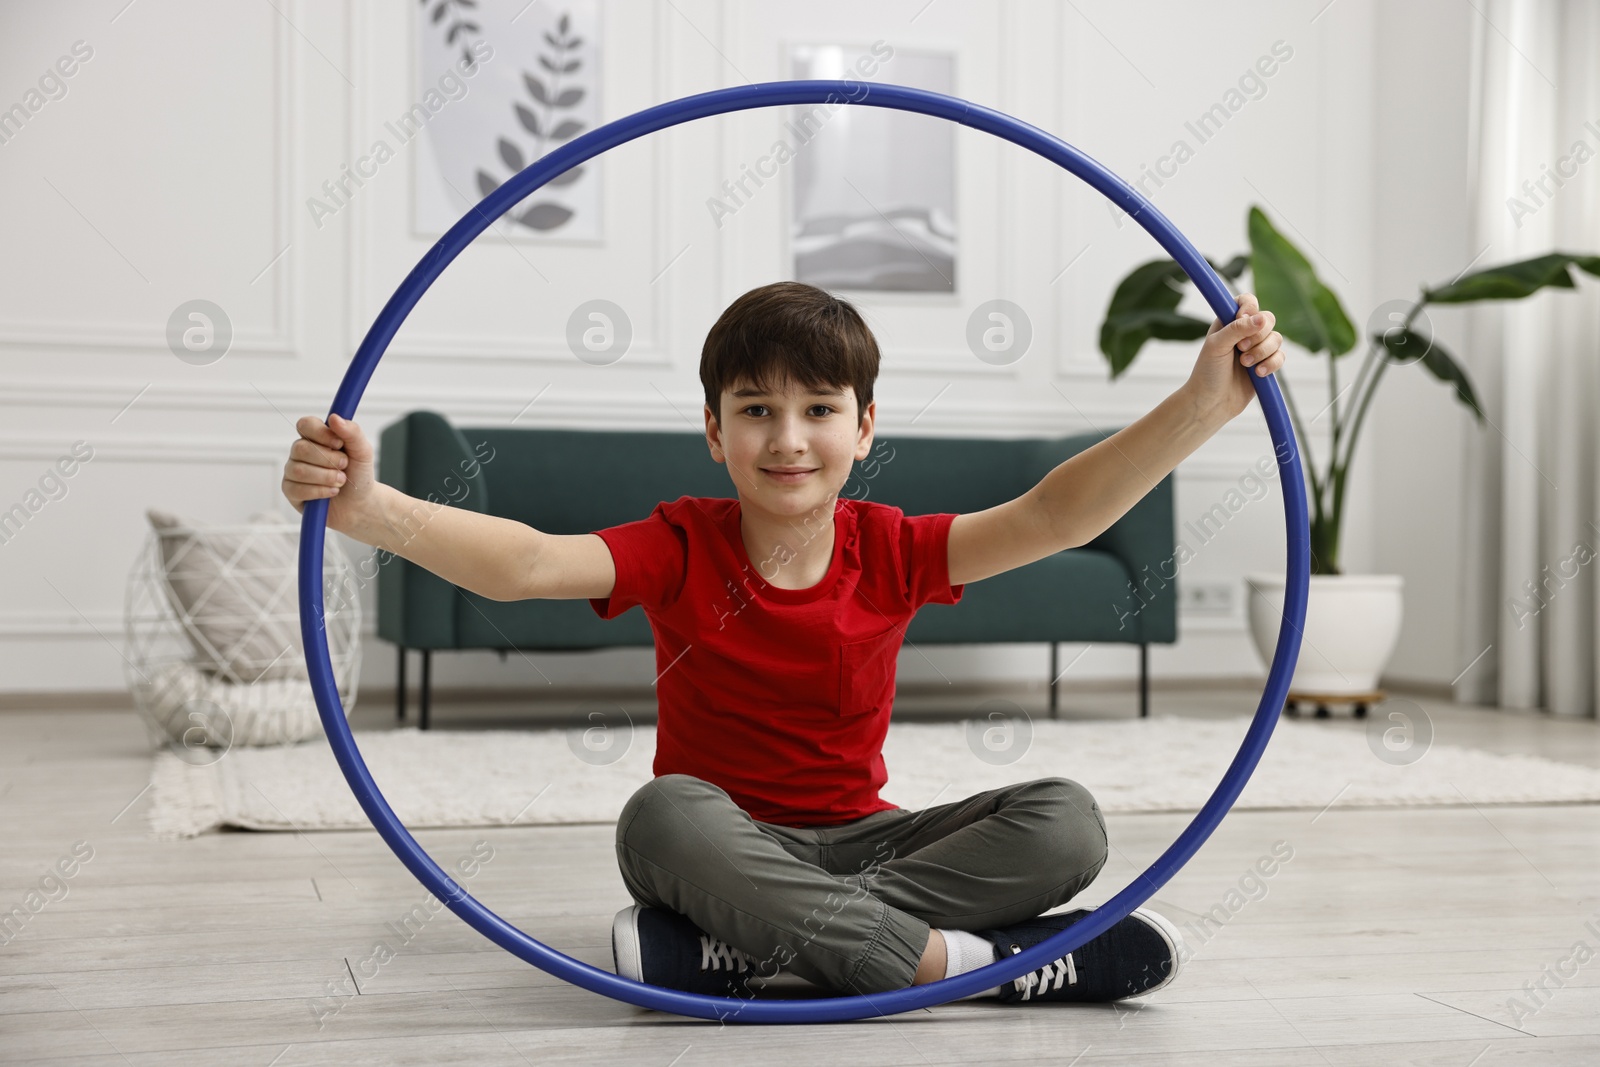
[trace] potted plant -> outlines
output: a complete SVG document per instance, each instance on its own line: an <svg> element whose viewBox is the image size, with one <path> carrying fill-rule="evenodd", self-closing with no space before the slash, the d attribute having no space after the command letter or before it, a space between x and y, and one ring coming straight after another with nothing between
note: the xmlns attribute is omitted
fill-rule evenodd
<svg viewBox="0 0 1600 1067"><path fill-rule="evenodd" d="M1284 372L1276 376L1294 425L1309 485L1312 573L1302 646L1289 697L1319 701L1318 715L1327 714L1321 700L1350 700L1362 715L1397 641L1402 611L1402 576L1347 574L1340 567L1340 541L1348 474L1370 402L1387 367L1418 364L1446 384L1483 426L1485 417L1465 370L1434 338L1423 311L1428 306L1523 298L1546 288L1575 289L1572 266L1600 277L1600 257L1555 253L1475 271L1438 287L1421 286L1416 301L1387 301L1368 316L1364 359L1342 405L1337 363L1361 341L1338 296L1322 281L1304 255L1273 224L1259 207L1251 206L1248 217L1249 252L1213 266L1232 287L1248 268L1259 305L1273 313L1281 336L1311 354L1327 352L1331 426L1327 464L1319 466ZM1100 349L1109 362L1113 381L1127 369L1148 340L1196 340L1205 337L1211 321L1178 312L1188 278L1174 260L1160 259L1139 265L1116 286L1100 330ZM1247 574L1251 634L1264 664L1271 661L1282 619L1285 580L1283 574Z"/></svg>

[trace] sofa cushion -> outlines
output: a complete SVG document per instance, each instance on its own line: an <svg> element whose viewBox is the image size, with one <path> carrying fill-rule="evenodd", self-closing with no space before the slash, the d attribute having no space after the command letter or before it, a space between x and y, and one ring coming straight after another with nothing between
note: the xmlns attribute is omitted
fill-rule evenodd
<svg viewBox="0 0 1600 1067"><path fill-rule="evenodd" d="M1036 563L969 584L961 605L929 605L921 609L905 631L909 643L995 643L1039 641L1041 631L1072 635L1060 640L1122 642L1143 641L1144 613L1130 585L1130 576L1121 559L1107 552L1083 547L1050 556Z"/></svg>

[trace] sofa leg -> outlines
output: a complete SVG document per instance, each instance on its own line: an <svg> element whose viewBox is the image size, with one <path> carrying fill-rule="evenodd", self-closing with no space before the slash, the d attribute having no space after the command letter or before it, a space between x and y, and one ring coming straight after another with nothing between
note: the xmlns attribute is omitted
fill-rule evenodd
<svg viewBox="0 0 1600 1067"><path fill-rule="evenodd" d="M1149 711L1149 668L1148 643L1140 643L1140 689L1139 694L1140 718L1148 717Z"/></svg>
<svg viewBox="0 0 1600 1067"><path fill-rule="evenodd" d="M396 700L397 722L403 724L406 718L407 650L405 646L398 646L398 673L396 689Z"/></svg>
<svg viewBox="0 0 1600 1067"><path fill-rule="evenodd" d="M421 675L419 704L420 708L420 729L426 731L430 726L431 694L431 649L423 648L421 652Z"/></svg>
<svg viewBox="0 0 1600 1067"><path fill-rule="evenodd" d="M1058 664L1058 644L1052 641L1050 647L1049 715L1052 720L1058 718L1058 691L1057 686Z"/></svg>

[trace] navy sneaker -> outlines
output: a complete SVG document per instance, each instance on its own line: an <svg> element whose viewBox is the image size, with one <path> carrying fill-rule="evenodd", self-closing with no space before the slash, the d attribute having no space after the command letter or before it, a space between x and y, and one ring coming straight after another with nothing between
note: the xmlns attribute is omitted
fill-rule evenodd
<svg viewBox="0 0 1600 1067"><path fill-rule="evenodd" d="M707 934L685 916L675 912L636 904L620 911L614 919L612 936L615 971L619 976L662 987L711 996L740 996L748 1000L762 985L757 961L727 943Z"/></svg>
<svg viewBox="0 0 1600 1067"><path fill-rule="evenodd" d="M1170 984L1179 971L1182 940L1177 930L1168 920L1152 911L1137 908L1127 917L1084 945L1002 987L999 999L1007 1003L1053 1001L1106 1002L1150 994ZM1088 908L1041 916L1003 928L975 932L995 944L999 958L1017 954L1065 930L1090 913Z"/></svg>

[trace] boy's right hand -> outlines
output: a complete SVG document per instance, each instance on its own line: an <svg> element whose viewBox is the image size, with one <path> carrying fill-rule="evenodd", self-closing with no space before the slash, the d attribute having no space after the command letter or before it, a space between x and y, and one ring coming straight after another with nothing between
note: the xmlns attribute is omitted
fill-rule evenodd
<svg viewBox="0 0 1600 1067"><path fill-rule="evenodd" d="M326 524L337 531L370 507L377 494L373 446L357 424L334 414L326 422L314 416L303 416L295 426L301 437L291 445L289 460L285 463L282 491L298 512L303 514L304 502L311 499L330 498Z"/></svg>

